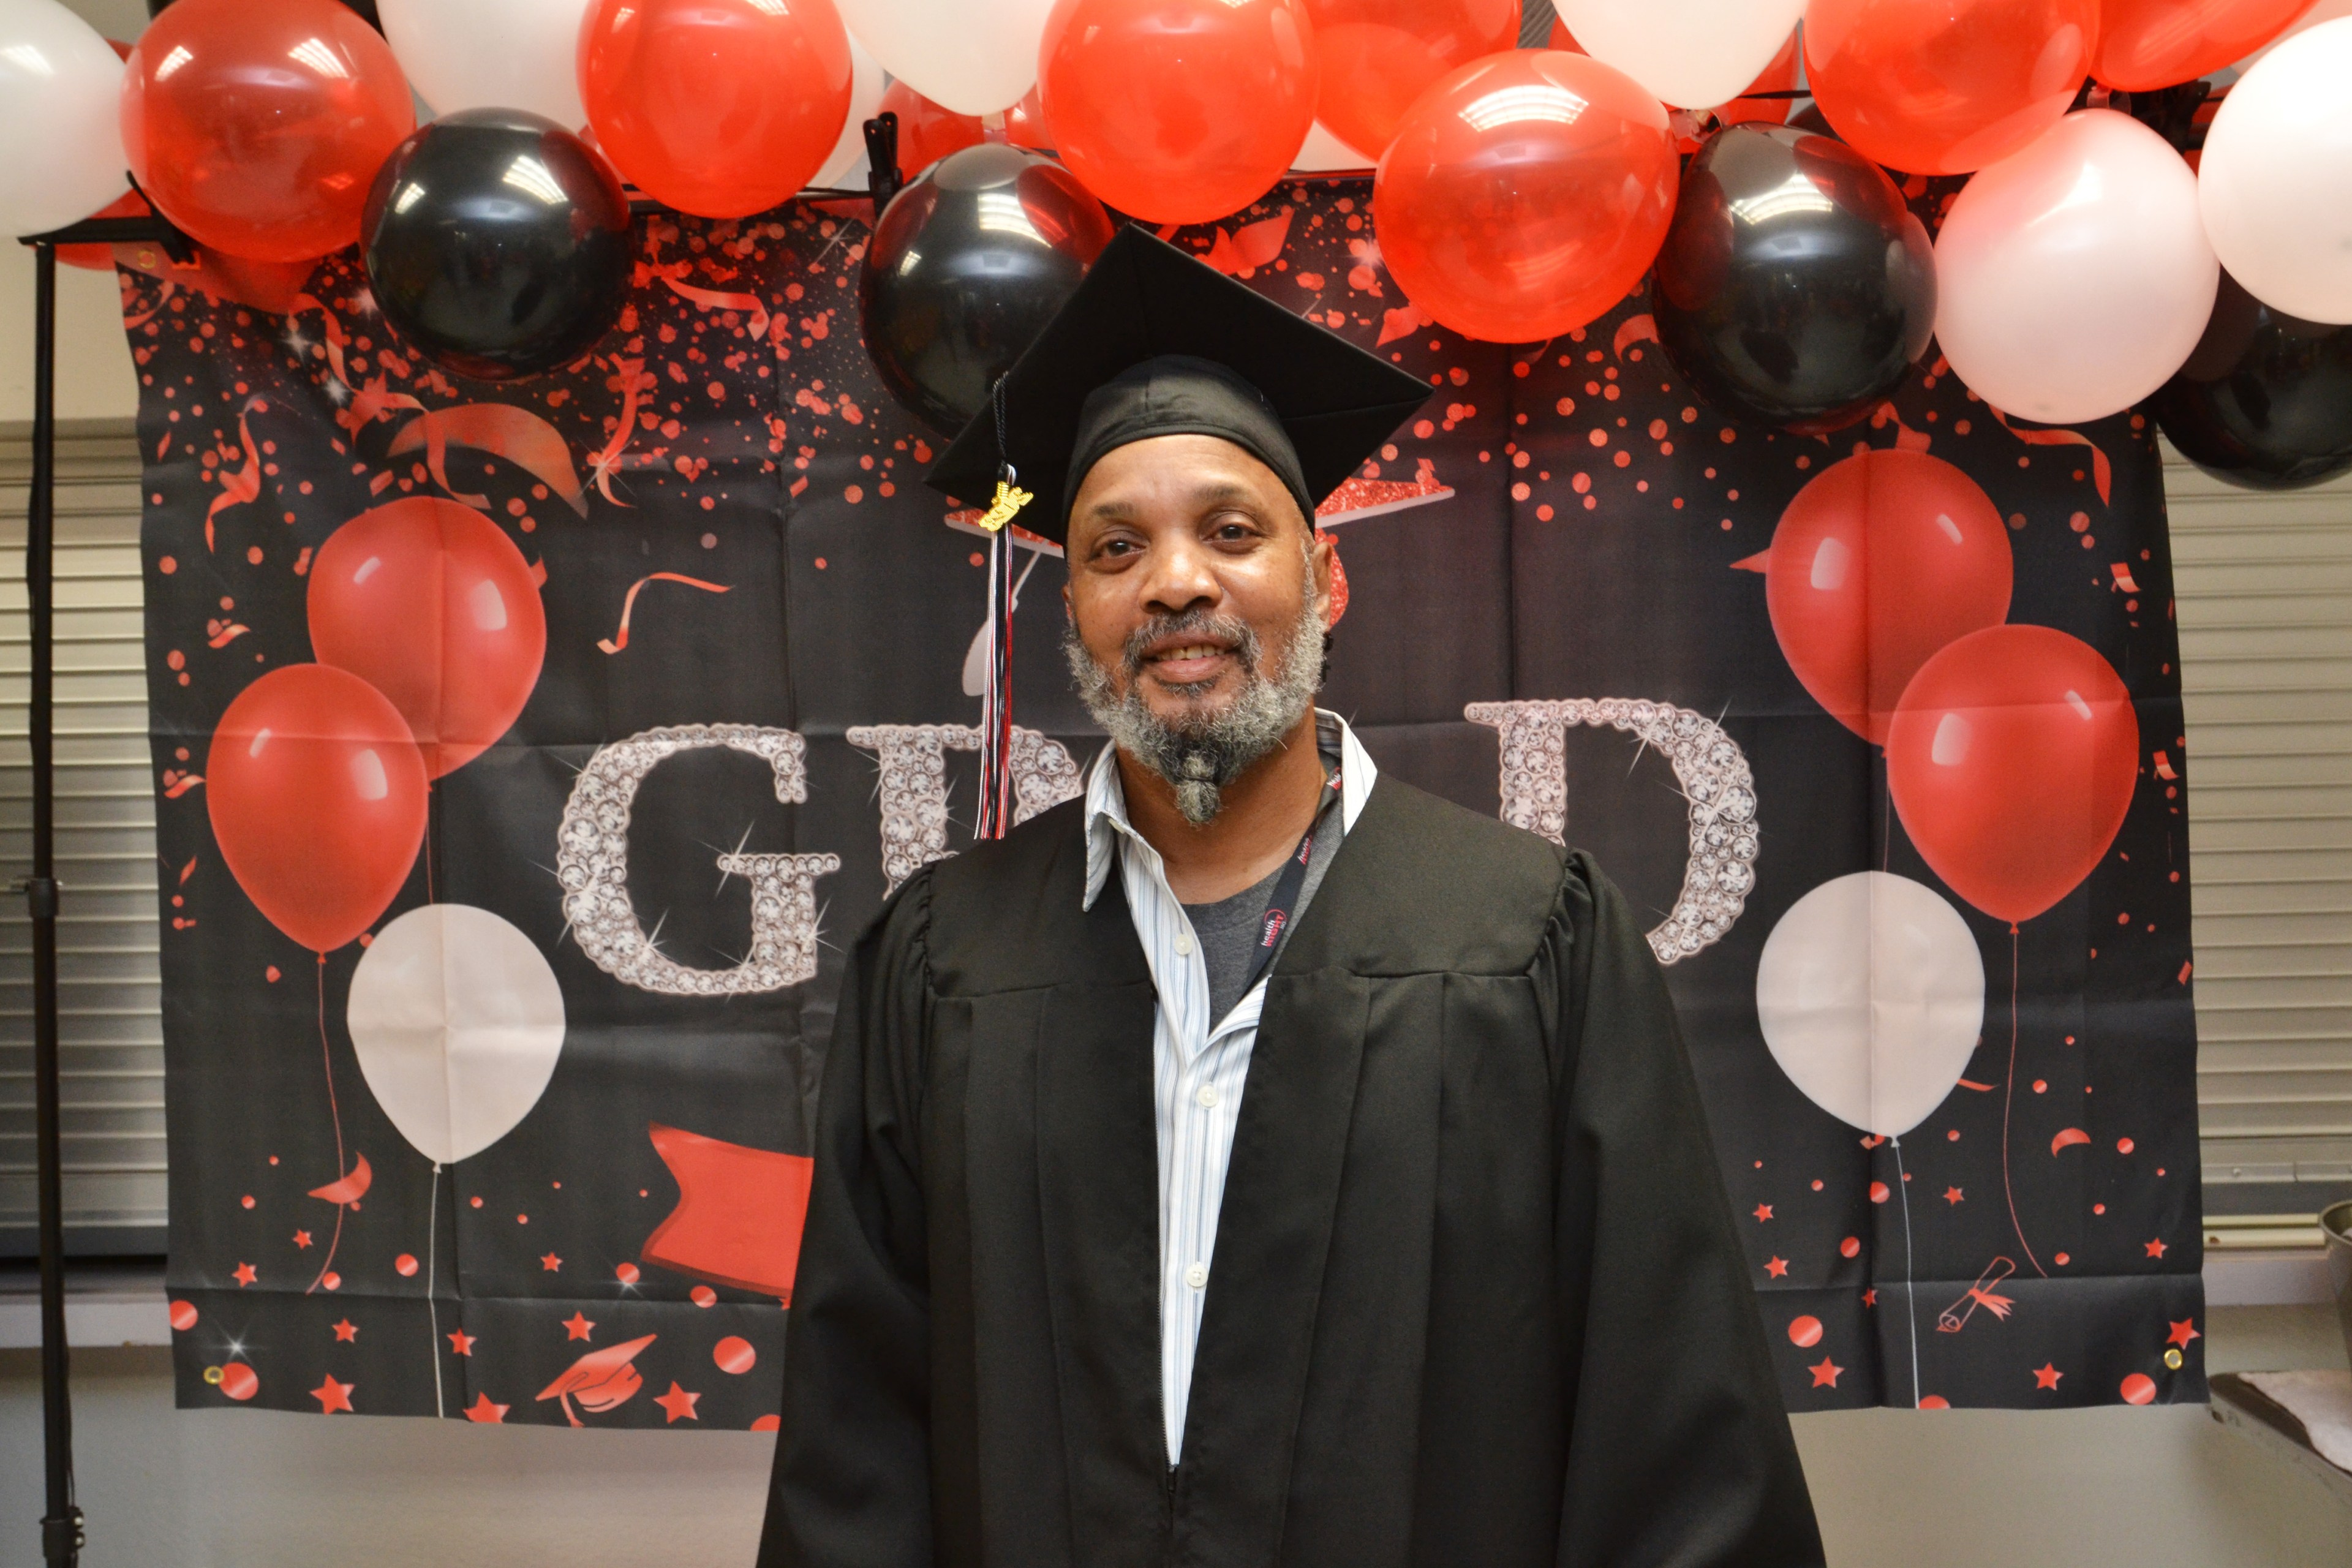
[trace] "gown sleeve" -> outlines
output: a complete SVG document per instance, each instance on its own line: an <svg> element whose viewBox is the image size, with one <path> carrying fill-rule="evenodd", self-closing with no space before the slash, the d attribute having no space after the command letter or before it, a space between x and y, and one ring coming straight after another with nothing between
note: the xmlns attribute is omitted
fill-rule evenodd
<svg viewBox="0 0 2352 1568"><path fill-rule="evenodd" d="M1556 1047L1563 1084L1558 1149L1559 1249L1571 1430L1558 1562L1561 1568L1820 1568L1824 1552L1674 1010L1660 968L1620 892L1580 854L1570 856L1549 938L1559 984Z"/></svg>
<svg viewBox="0 0 2352 1568"><path fill-rule="evenodd" d="M851 954L820 1089L812 1186L786 1332L780 1428L757 1568L929 1568L933 1559L929 1448L929 1304L919 1139L924 1030L929 1001L927 948L929 879L919 872L887 907Z"/></svg>

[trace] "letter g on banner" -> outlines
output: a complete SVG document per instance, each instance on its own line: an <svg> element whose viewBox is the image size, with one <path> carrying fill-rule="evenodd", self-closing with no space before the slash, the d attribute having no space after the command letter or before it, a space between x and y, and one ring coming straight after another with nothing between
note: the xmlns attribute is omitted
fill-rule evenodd
<svg viewBox="0 0 2352 1568"><path fill-rule="evenodd" d="M1563 845L1567 809L1565 732L1570 725L1606 725L1637 737L1670 762L1688 806L1688 855L1681 893L1664 921L1646 934L1659 961L1666 965L1695 955L1724 936L1743 910L1759 850L1758 801L1752 773L1741 750L1717 723L1694 711L1651 701L1607 699L1485 702L1466 705L1464 717L1499 731L1501 818Z"/></svg>
<svg viewBox="0 0 2352 1568"><path fill-rule="evenodd" d="M772 770L778 801L793 805L806 800L805 742L793 731L756 727L692 725L649 730L599 749L575 783L559 827L557 874L572 936L595 964L626 984L657 994L718 995L772 991L804 983L817 974L815 879L840 869L837 855L727 854L716 860L722 873L745 877L751 884L752 928L749 954L732 970L705 970L680 964L660 953L637 920L627 889L627 844L631 806L641 782L663 761L685 752L723 746L764 758Z"/></svg>

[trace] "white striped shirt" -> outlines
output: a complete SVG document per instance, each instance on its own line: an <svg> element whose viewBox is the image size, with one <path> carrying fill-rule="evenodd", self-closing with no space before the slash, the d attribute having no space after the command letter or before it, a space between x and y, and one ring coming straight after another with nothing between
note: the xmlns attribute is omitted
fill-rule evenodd
<svg viewBox="0 0 2352 1568"><path fill-rule="evenodd" d="M1154 1090L1160 1194L1160 1237L1162 1402L1170 1464L1181 1460L1181 1436L1225 1178L1265 989L1261 978L1223 1020L1211 1020L1206 963L1183 907L1169 889L1160 854L1130 826L1113 750L1107 746L1090 768L1087 795L1087 877L1083 906L1089 910L1107 884L1116 845L1124 891L1158 995L1154 1041ZM1342 720L1318 710L1318 717L1337 725L1340 738L1342 831L1351 831L1377 776L1373 763Z"/></svg>

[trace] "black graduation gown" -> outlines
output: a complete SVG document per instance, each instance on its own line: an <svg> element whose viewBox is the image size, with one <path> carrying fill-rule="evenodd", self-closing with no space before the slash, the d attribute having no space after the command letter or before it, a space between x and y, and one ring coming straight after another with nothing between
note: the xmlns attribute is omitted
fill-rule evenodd
<svg viewBox="0 0 2352 1568"><path fill-rule="evenodd" d="M1581 856L1382 777L1272 971L1223 1194L1179 1470L1167 1467L1160 1410L1157 1160L1151 1077L1155 993L1116 874L1087 912L1081 800L910 878L854 952L821 1091L813 1189L788 1330L782 1415L761 1568L1277 1568L1818 1565L1823 1553L1670 1000L1622 898Z"/></svg>

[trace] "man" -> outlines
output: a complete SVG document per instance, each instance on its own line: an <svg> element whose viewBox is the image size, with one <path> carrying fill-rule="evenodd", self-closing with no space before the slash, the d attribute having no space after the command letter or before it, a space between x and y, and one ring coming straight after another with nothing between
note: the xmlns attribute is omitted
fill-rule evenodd
<svg viewBox="0 0 2352 1568"><path fill-rule="evenodd" d="M1822 1553L1666 990L1625 904L1586 858L1382 777L1343 722L1314 710L1332 563L1312 510L1410 412L1426 388L1136 230L1127 232L1004 382L1002 410L960 437L933 480L969 497L1007 464L1039 492L1023 523L1066 541L1070 658L1087 705L1112 738L1082 797L911 878L855 950L822 1090L813 1187L791 1324L763 1568L1135 1568L1169 1563L1322 1568L1819 1564Z"/></svg>

